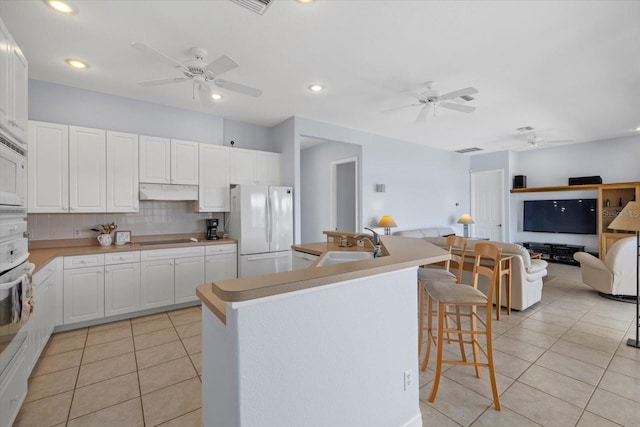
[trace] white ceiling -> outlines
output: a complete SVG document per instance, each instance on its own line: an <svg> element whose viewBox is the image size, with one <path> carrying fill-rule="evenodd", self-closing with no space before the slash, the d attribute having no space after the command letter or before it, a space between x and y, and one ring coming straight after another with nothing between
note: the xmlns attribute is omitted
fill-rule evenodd
<svg viewBox="0 0 640 427"><path fill-rule="evenodd" d="M69 16L56 13L40 0L1 0L0 15L29 60L31 78L197 111L270 127L294 115L449 150L478 146L490 150L521 146L533 135L517 133L516 128L531 125L542 139L584 142L635 134L640 122L640 1L417 1L393 0L352 1L318 0L308 6L291 0L276 0L262 16L226 0L208 1L69 1L79 12ZM262 89L262 98L254 98L220 90L226 98L216 105L204 106L193 100L189 82L152 88L137 86L136 81L180 76L180 72L129 47L132 41L143 42L179 60L189 59L188 48L198 46L208 49L210 61L226 53L241 64L221 77ZM469 104L478 108L471 115L440 108L423 123L416 123L417 108L382 114L387 109L416 102L407 92L419 90L428 81L437 81L437 89L444 93L473 85L479 92ZM64 64L64 58L76 57L89 62L92 68L79 72ZM316 81L328 87L323 93L313 94L306 88Z"/></svg>

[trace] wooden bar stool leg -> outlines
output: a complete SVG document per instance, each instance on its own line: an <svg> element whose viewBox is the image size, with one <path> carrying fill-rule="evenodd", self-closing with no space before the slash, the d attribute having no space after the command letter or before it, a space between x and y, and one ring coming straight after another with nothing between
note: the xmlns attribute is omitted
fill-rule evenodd
<svg viewBox="0 0 640 427"><path fill-rule="evenodd" d="M427 298L427 308L428 312L427 327L427 346L424 359L421 367L421 371L425 371L428 365L431 349L433 338L433 310L432 297L429 295Z"/></svg>
<svg viewBox="0 0 640 427"><path fill-rule="evenodd" d="M420 357L422 349L423 344L424 326L424 301L425 297L424 284L420 281L418 281L418 303L419 301L418 308L418 329L419 333L418 340L418 357Z"/></svg>
<svg viewBox="0 0 640 427"><path fill-rule="evenodd" d="M482 377L481 367L477 365L480 359L479 352L480 354L478 338L476 332L478 331L477 326L477 321L476 314L477 316L476 306L472 305L470 310L471 314L470 316L471 336L472 345L473 351L474 363L476 363L475 369L477 377L480 378ZM486 308L489 312L489 316L491 316L491 307Z"/></svg>
<svg viewBox="0 0 640 427"><path fill-rule="evenodd" d="M501 404L500 404L496 378L493 358L491 330L491 315L489 314L486 320L487 324L486 328L487 336L487 342L486 346L488 363L489 372L495 409L499 411L501 410Z"/></svg>
<svg viewBox="0 0 640 427"><path fill-rule="evenodd" d="M462 332L458 332L458 339L461 356L463 362L467 362L466 353L466 351L464 347L463 336ZM462 330L461 318L460 310L460 306L456 305L455 310L456 308L456 316L457 328L458 330Z"/></svg>
<svg viewBox="0 0 640 427"><path fill-rule="evenodd" d="M511 307L511 276L512 270L511 259L507 259L507 272L506 283L507 305L507 314L510 315Z"/></svg>
<svg viewBox="0 0 640 427"><path fill-rule="evenodd" d="M436 397L439 385L442 368L443 345L443 341L444 317L445 306L442 302L438 302L438 336L436 345L437 347L437 359L436 370L434 379L433 386L431 393L428 399L429 402L433 402Z"/></svg>

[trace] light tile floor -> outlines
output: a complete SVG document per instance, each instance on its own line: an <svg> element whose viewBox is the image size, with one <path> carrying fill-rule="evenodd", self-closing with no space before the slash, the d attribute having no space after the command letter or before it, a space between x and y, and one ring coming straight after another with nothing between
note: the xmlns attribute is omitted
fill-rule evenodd
<svg viewBox="0 0 640 427"><path fill-rule="evenodd" d="M606 300L580 282L580 268L550 263L541 302L524 311L502 316L500 321L494 321L494 346L497 380L503 409L500 413L493 409L488 378L477 379L472 368L459 366L445 368L435 403L427 403L433 377L434 355L426 372L420 375L420 406L425 426L595 426L636 425L640 415L640 351L626 345L626 338L634 336L635 305ZM14 426L183 426L201 426L201 341L200 308L194 307L53 335L30 380L29 393Z"/></svg>

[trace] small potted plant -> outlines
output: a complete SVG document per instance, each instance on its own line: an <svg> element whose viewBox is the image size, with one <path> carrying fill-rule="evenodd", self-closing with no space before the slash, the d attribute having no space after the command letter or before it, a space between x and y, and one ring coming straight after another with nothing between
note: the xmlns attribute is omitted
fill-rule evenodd
<svg viewBox="0 0 640 427"><path fill-rule="evenodd" d="M97 239L102 246L110 246L112 243L112 238L111 233L117 229L117 225L113 222L110 224L101 224L90 230L100 233L97 237Z"/></svg>

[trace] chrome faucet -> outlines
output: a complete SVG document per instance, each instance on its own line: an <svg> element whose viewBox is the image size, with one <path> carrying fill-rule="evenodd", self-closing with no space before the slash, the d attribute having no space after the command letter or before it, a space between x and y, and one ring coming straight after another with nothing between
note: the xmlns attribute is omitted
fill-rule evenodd
<svg viewBox="0 0 640 427"><path fill-rule="evenodd" d="M381 249L380 242L380 238L378 234L373 230L369 228L365 227L365 229L372 232L372 236L362 233L357 235L353 237L357 240L361 240L366 239L371 245L374 249L373 258L377 258L380 254Z"/></svg>

